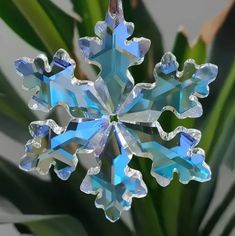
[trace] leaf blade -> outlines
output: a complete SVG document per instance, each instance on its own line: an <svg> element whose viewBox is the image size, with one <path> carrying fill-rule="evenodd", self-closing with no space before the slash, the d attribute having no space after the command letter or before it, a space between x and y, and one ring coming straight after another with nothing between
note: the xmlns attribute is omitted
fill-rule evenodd
<svg viewBox="0 0 235 236"><path fill-rule="evenodd" d="M47 52L47 50L40 38L37 35L34 30L29 23L24 17L12 1L13 0L8 0L10 1L5 1L1 3L0 14L1 19L16 33L23 39L28 43L34 47L42 51ZM14 15L14 17L11 16ZM10 12L11 14L8 13Z"/></svg>
<svg viewBox="0 0 235 236"><path fill-rule="evenodd" d="M193 232L197 232L201 223L202 222L210 204L217 185L217 181L219 168L223 160L221 157L224 153L225 148L226 150L226 145L231 138L231 136L233 133L235 126L234 127L235 115L235 106L233 106L224 123L220 127L221 132L220 136L220 140L215 147L210 155L212 156L210 163L213 175L213 177L211 181L201 186L195 190L193 190L197 193L195 203L193 207L192 213L192 219L193 219L190 223L191 231Z"/></svg>
<svg viewBox="0 0 235 236"><path fill-rule="evenodd" d="M106 220L104 215L103 210L95 208L94 201L94 196L88 196L80 191L79 187L85 175L86 171L82 166L78 164L77 168L80 171L76 171L67 182L63 182L51 171L52 182L55 186L63 192L66 192L69 197L66 200L74 203L73 208L70 213L71 215L80 220L88 234L92 235L96 235L109 236L111 231L113 236L130 236L134 234L122 221L118 221L116 224L111 223ZM91 224L94 227L90 227Z"/></svg>
<svg viewBox="0 0 235 236"><path fill-rule="evenodd" d="M213 214L207 222L205 228L201 231L201 235L210 235L210 234L216 225L222 215L226 210L229 206L230 204L233 200L235 196L235 183L234 183L229 190L225 197L220 204L215 210Z"/></svg>
<svg viewBox="0 0 235 236"><path fill-rule="evenodd" d="M235 61L234 63L226 81L217 99L214 107L212 111L211 112L209 120L207 125L204 131L204 134L202 138L201 145L205 150L208 154L209 153L212 146L216 132L218 130L218 126L221 121L222 118L223 120L223 112L226 106L226 104L232 91L233 87L235 83Z"/></svg>
<svg viewBox="0 0 235 236"><path fill-rule="evenodd" d="M51 20L47 14L45 12L39 2L35 1L25 0L27 1L19 0L13 0L13 2L18 9L25 18L29 23L34 30L37 35L41 40L44 44L48 51L52 54L57 50L60 48L65 48L63 49L68 50L68 47L62 38L60 34L54 26Z"/></svg>
<svg viewBox="0 0 235 236"><path fill-rule="evenodd" d="M54 186L51 185L50 182L43 181L26 173L22 171L17 167L8 161L1 157L0 158L0 176L1 180L0 185L0 195L9 201L13 204L24 214L35 214L39 215L50 214L60 214L66 209L62 199L57 199L57 191ZM10 186L14 186L14 191L8 187ZM56 207L61 206L58 208Z"/></svg>
<svg viewBox="0 0 235 236"><path fill-rule="evenodd" d="M35 221L29 222L24 224L28 226L35 235L40 236L76 236L74 235L88 236L87 232L85 230L81 224L78 220L70 216L65 216L63 217L58 217L54 219L48 219L39 221Z"/></svg>
<svg viewBox="0 0 235 236"><path fill-rule="evenodd" d="M37 119L33 112L31 112L23 100L8 81L5 75L4 75L0 69L0 122L5 125L0 125L0 131L17 141L21 142L25 142L29 136L27 128L28 124L32 121Z"/></svg>

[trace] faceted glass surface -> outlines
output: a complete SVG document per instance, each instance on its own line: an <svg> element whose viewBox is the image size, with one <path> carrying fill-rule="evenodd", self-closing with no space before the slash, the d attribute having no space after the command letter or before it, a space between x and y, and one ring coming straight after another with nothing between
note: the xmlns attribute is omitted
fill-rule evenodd
<svg viewBox="0 0 235 236"><path fill-rule="evenodd" d="M178 72L178 64L174 55L170 53L166 53L163 57L161 62L157 64L154 71L154 75L156 79L156 83L152 84L137 84L120 108L119 113L123 114L121 119L128 120L136 116L140 118L147 112L149 116L149 122L151 123L159 117L163 111L168 110L172 111L180 118L185 118L189 117L194 118L202 116L202 107L197 98L206 98L209 94L209 84L217 78L218 68L212 64L197 65L194 60L190 59L185 62L183 72Z"/></svg>
<svg viewBox="0 0 235 236"><path fill-rule="evenodd" d="M86 177L81 185L81 190L86 193L91 194L97 195L96 202L96 206L105 210L106 217L113 222L120 218L122 210L126 210L130 209L133 196L138 198L146 196L147 192L147 189L142 179L142 175L139 171L129 168L128 165L132 157L128 149L125 150L125 145L123 145L124 138L120 132L118 128L117 124L113 123L105 146L99 158L100 160L100 167L90 169Z"/></svg>
<svg viewBox="0 0 235 236"><path fill-rule="evenodd" d="M31 109L36 110L48 111L57 105L64 105L69 107L72 114L74 109L79 108L84 111L89 111L93 116L98 113L105 114L106 106L99 97L93 83L90 81L79 81L74 76L75 63L64 49L60 49L55 55L50 66L48 60L44 55L39 55L36 59L24 58L20 59L15 62L16 70L23 78L23 86L28 90L33 90L34 94L29 104Z"/></svg>
<svg viewBox="0 0 235 236"><path fill-rule="evenodd" d="M143 38L135 38L131 40L126 40L132 35L134 28L134 24L125 22L122 12L121 1L119 4L119 13L111 14L109 11L104 22L98 22L95 28L95 32L98 37L96 38L88 38L88 37L80 39L79 44L84 56L88 61L88 62L99 66L101 70L99 77L103 80L107 87L107 98L106 100L110 105L114 114L118 107L132 89L134 85L134 80L128 70L128 67L139 64L144 60L144 56L150 47L150 40Z"/></svg>
<svg viewBox="0 0 235 236"><path fill-rule="evenodd" d="M53 120L48 120L44 122L35 122L31 123L30 128L30 132L33 138L27 142L25 150L26 154L21 160L20 167L24 170L29 171L35 169L42 174L48 174L49 170L52 165L55 167L55 172L57 173L58 177L64 180L67 180L75 169L77 164L77 158L74 153L78 146L77 143L73 148L69 148L66 143L62 142L55 141L55 139L60 139L64 132L63 128L58 126Z"/></svg>
<svg viewBox="0 0 235 236"><path fill-rule="evenodd" d="M129 40L133 32L134 25L125 21L123 15L121 0L119 0L116 12L109 10L104 22L97 23L95 30L97 38L81 38L79 44L85 58L91 63L99 66L101 71L95 82L89 81L81 81L74 77L75 63L64 50L60 49L55 55L50 66L45 56L41 55L35 59L23 58L16 61L16 69L23 78L24 88L35 91L30 106L34 110L48 111L59 104L66 107L71 117L70 122L64 127L60 127L52 120L33 122L30 126L30 131L32 138L26 145L26 153L21 160L20 167L27 171L36 170L43 174L47 174L52 165L61 180L67 180L75 169L81 154L96 159L96 166L89 169L81 185L81 191L90 194L97 195L95 203L97 207L104 209L106 217L113 222L119 219L123 210L130 209L133 197L138 198L146 196L147 189L140 172L128 166L134 155L145 158L150 158L153 162L151 173L160 185L165 186L169 184L175 172L179 173L179 181L185 184L192 180L203 182L209 180L211 176L210 168L206 164L204 151L197 147L201 137L200 131L179 127L168 133L163 130L158 120L161 114L166 110L171 110L178 118L197 117L202 116L202 107L197 98L205 98L209 93L209 85L217 76L217 66L210 64L198 65L192 60L186 60L183 72L178 71L178 64L175 57L170 53L165 54L160 63L156 65L154 73L157 82L150 84L145 83L134 85L134 81L128 69L130 66L141 63L150 45L150 41L143 38Z"/></svg>
<svg viewBox="0 0 235 236"><path fill-rule="evenodd" d="M184 184L186 184L191 180L195 180L201 182L209 181L211 177L211 173L210 169L205 162L205 154L203 150L196 147L200 140L201 136L200 131L192 129L188 129L180 127L170 133L165 133L161 128L159 124L155 128L129 124L125 124L125 135L129 136L129 140L135 140L135 143L129 146L133 153L138 156L144 156L149 158L153 161L151 173L153 176L161 186L167 186L173 178L174 172L179 173L179 181Z"/></svg>

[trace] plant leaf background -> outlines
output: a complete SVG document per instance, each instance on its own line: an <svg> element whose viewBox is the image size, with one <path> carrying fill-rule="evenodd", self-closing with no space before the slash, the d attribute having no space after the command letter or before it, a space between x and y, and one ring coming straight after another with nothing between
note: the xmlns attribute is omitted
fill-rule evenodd
<svg viewBox="0 0 235 236"><path fill-rule="evenodd" d="M29 137L27 127L31 120L43 119L46 115L31 113L27 106L27 101L30 95L21 89L22 82L15 73L14 61L21 56L34 57L42 51L50 57L60 47L67 49L78 64L77 77L83 79L98 72L84 64L77 49L76 40L81 36L92 36L95 22L104 18L108 2L107 0L2 0L0 4L0 167L0 235L13 236L18 235L61 236L89 235L102 236L110 235L119 236L160 236L235 235L235 156L235 27L235 1L231 0L184 1L136 0L123 0L126 20L134 22L136 27L135 36L151 38L152 47L143 64L132 69L136 82L151 81L153 67L159 60L165 51L173 51L181 63L188 57L194 58L197 63L211 62L219 65L219 77L212 86L210 97L202 101L204 108L204 116L198 120L177 121L173 116L166 113L162 119L167 120L164 129L170 130L179 125L201 129L203 134L200 146L206 150L208 162L212 168L213 178L211 182L202 184L193 182L186 186L179 184L175 179L168 188L161 188L149 174L150 163L133 163L143 173L144 179L149 188L149 195L143 199L134 200L131 212L124 214L123 220L113 225L106 221L102 211L95 208L92 196L87 196L80 192L79 186L85 174L84 168L74 174L68 182L61 182L52 174L46 178L25 173L18 169L17 164L24 151L23 145ZM62 111L56 111L49 116L57 117ZM181 24L187 30L178 30Z"/></svg>

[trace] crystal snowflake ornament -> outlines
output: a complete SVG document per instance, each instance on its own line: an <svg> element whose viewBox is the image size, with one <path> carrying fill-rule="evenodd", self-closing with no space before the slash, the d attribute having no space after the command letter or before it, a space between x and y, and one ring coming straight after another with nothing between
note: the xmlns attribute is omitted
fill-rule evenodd
<svg viewBox="0 0 235 236"><path fill-rule="evenodd" d="M56 106L64 106L69 112L71 119L65 127L61 127L51 120L32 122L29 127L32 138L26 145L26 151L20 162L20 168L27 171L37 170L40 174L47 174L52 166L60 179L67 180L75 169L81 154L96 160L96 166L89 169L80 187L83 192L97 196L95 201L96 207L104 209L106 217L113 222L119 219L123 210L131 209L132 198L141 198L146 196L147 188L139 171L131 169L128 165L134 156L149 158L153 161L151 174L161 186L167 186L173 178L174 172L179 173L179 181L185 184L192 180L203 182L211 179L211 170L205 162L205 154L203 150L197 147L202 134L198 130L179 127L169 133L163 130L158 120L162 113L167 110L173 112L179 119L200 117L202 113L202 107L198 99L209 95L209 84L217 77L217 66L210 64L198 65L191 59L185 62L183 71L178 71L178 64L174 55L167 52L156 66L154 72L156 82L152 84L144 83L135 85L134 80L129 71L129 67L141 63L150 46L150 40L143 38L130 38L134 30L134 25L125 21L123 13L121 0L110 0L110 5L105 21L96 23L95 32L97 37L80 39L79 44L84 57L89 63L99 66L101 71L95 82L89 81L81 81L74 77L75 62L69 57L68 53L61 49L56 53L50 66L45 55L40 55L34 59L24 58L17 60L15 64L18 73L22 76L24 87L29 90L33 90L34 94L29 104L30 108L34 110L49 111Z"/></svg>

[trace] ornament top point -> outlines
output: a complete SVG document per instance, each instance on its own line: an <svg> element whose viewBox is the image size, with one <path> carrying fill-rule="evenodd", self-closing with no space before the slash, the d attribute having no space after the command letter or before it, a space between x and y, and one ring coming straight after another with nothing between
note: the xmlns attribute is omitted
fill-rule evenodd
<svg viewBox="0 0 235 236"><path fill-rule="evenodd" d="M123 11L122 0L109 0L109 11L111 15L118 15L116 14L120 15L123 15Z"/></svg>

